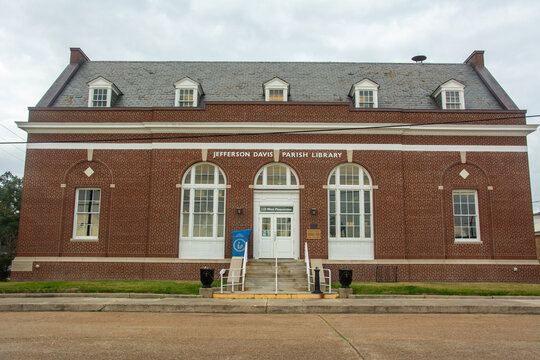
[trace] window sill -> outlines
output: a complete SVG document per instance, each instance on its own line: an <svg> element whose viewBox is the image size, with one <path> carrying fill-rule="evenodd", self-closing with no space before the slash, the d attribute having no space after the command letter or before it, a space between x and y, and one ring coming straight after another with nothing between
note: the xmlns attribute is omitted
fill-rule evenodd
<svg viewBox="0 0 540 360"><path fill-rule="evenodd" d="M370 238L329 238L329 242L363 242L372 243L374 239Z"/></svg>
<svg viewBox="0 0 540 360"><path fill-rule="evenodd" d="M71 238L70 241L73 242L99 242L99 239L97 238Z"/></svg>
<svg viewBox="0 0 540 360"><path fill-rule="evenodd" d="M455 240L454 243L457 244L483 244L482 241L478 240Z"/></svg>

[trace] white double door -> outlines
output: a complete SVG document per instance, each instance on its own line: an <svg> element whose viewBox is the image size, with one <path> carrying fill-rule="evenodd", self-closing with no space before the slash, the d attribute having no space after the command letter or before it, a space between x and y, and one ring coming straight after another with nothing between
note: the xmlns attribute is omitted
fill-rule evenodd
<svg viewBox="0 0 540 360"><path fill-rule="evenodd" d="M254 258L258 259L273 258L299 258L299 194L298 190L274 190L270 191L260 190L256 190L254 194L254 216L253 220L254 224L253 232L254 246L253 250Z"/></svg>
<svg viewBox="0 0 540 360"><path fill-rule="evenodd" d="M260 229L261 229L259 246L260 244L259 254L261 258L293 258L293 233L292 228L293 218L293 214L267 214L269 213L260 215Z"/></svg>

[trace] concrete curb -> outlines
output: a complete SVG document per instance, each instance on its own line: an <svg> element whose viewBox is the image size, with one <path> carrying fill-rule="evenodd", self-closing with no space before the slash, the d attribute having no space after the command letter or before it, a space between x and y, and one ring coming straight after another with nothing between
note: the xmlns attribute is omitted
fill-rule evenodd
<svg viewBox="0 0 540 360"><path fill-rule="evenodd" d="M9 296L0 298L0 312L46 312L55 311L78 312L153 312L176 313L238 313L261 314L533 314L540 315L540 299L524 297L510 299L506 298L421 298L351 299L320 299L314 300L292 299L226 299L182 298L178 297L174 298L158 297L147 298L77 297L15 297Z"/></svg>
<svg viewBox="0 0 540 360"><path fill-rule="evenodd" d="M540 296L514 296L492 295L480 296L482 295L431 295L426 294L422 295L350 295L351 299L412 299L539 299L540 301Z"/></svg>
<svg viewBox="0 0 540 360"><path fill-rule="evenodd" d="M4 293L6 294L0 293L0 298L39 298L62 297L74 297L81 298L79 297L90 298L138 298L142 299L163 298L201 298L201 295L168 294L135 293Z"/></svg>
<svg viewBox="0 0 540 360"><path fill-rule="evenodd" d="M40 298L57 297L96 298L138 298L142 299L179 298L187 298L191 299L202 298L202 295L169 294L135 293L0 293L0 298ZM493 295L481 296L473 295L469 296L451 295L368 295L358 295L350 295L350 299L503 299L533 299L540 300L540 296L515 296Z"/></svg>

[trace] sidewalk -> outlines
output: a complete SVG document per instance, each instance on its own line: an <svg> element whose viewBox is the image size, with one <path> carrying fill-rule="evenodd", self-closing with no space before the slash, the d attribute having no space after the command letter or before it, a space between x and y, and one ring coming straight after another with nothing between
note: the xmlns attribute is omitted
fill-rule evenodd
<svg viewBox="0 0 540 360"><path fill-rule="evenodd" d="M458 314L540 314L540 297L492 297L426 296L357 296L351 299L318 299L314 300L296 299L209 299L196 296L186 296L143 294L0 294L0 312L39 312L52 311L81 312L159 312L182 313L246 313L289 314L386 314L390 313L413 314L445 313Z"/></svg>

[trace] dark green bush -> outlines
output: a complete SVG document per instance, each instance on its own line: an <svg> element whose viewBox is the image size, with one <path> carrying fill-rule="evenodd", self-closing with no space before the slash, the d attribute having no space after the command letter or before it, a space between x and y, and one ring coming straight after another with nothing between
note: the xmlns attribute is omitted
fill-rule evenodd
<svg viewBox="0 0 540 360"><path fill-rule="evenodd" d="M0 257L0 282L1 280L5 280L8 278L9 274L7 270L8 266L11 265L12 259L12 257L10 256L3 255L1 256Z"/></svg>

